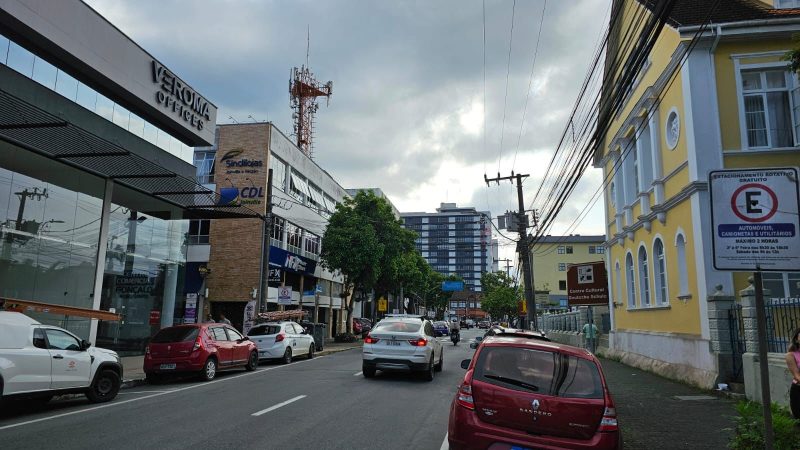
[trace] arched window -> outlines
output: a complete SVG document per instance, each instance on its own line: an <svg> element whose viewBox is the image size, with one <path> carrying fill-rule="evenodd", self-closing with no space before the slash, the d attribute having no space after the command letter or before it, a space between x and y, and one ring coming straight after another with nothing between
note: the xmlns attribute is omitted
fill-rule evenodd
<svg viewBox="0 0 800 450"><path fill-rule="evenodd" d="M626 268L628 284L628 304L630 308L636 308L635 273L632 256L629 252L626 257Z"/></svg>
<svg viewBox="0 0 800 450"><path fill-rule="evenodd" d="M666 277L666 267L664 249L663 244L660 238L656 238L653 249L654 261L654 275L655 287L656 303L660 305L664 305L668 304L667 286Z"/></svg>
<svg viewBox="0 0 800 450"><path fill-rule="evenodd" d="M638 260L639 268L639 280L643 306L650 306L650 294L648 265L646 249L643 246L639 248Z"/></svg>
<svg viewBox="0 0 800 450"><path fill-rule="evenodd" d="M622 305L622 287L621 272L620 267L619 260L617 260L615 266L615 297L614 301Z"/></svg>
<svg viewBox="0 0 800 450"><path fill-rule="evenodd" d="M684 236L679 233L676 239L678 272L679 274L679 295L684 296L689 295L688 278L687 261L686 257L685 240Z"/></svg>

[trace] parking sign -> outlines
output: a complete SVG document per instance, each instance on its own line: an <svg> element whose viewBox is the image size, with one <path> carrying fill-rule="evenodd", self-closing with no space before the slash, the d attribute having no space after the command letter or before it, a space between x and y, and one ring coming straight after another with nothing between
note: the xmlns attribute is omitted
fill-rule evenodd
<svg viewBox="0 0 800 450"><path fill-rule="evenodd" d="M279 288L278 299L278 304L287 305L291 305L292 288L287 286L283 286Z"/></svg>
<svg viewBox="0 0 800 450"><path fill-rule="evenodd" d="M800 220L798 216L800 200L798 189L798 168L759 168L712 171L709 175L709 185L711 201L714 266L717 270L752 271L800 271Z"/></svg>

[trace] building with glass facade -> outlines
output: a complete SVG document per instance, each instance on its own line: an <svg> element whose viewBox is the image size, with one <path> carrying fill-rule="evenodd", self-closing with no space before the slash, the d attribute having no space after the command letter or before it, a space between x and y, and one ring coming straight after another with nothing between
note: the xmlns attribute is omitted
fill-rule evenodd
<svg viewBox="0 0 800 450"><path fill-rule="evenodd" d="M61 326L98 345L127 354L142 354L146 340L160 328L185 321L184 283L189 219L256 216L246 207L220 208L219 196L196 182L192 146L212 144L216 107L83 2L76 0L53 2L26 2L2 0L0 4L0 300L6 308L32 301L43 305L36 310L21 308L36 320ZM99 320L100 312L114 312L120 320Z"/></svg>
<svg viewBox="0 0 800 450"><path fill-rule="evenodd" d="M442 203L435 213L414 212L400 213L403 226L416 232L419 236L416 242L416 247L433 269L445 275L456 274L463 278L466 290L478 292L482 291L480 281L482 273L497 270L497 244L492 240L491 229L491 213L487 211L478 211L473 207L459 207L454 203Z"/></svg>

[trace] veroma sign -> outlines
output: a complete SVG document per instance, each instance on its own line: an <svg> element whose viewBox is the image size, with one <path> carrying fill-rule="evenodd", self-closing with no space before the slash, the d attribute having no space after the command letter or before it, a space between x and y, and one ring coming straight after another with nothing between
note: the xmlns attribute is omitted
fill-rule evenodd
<svg viewBox="0 0 800 450"><path fill-rule="evenodd" d="M155 95L157 103L163 105L196 129L203 130L206 121L211 121L209 102L195 91L180 80L171 72L153 59L152 63L153 75L153 82L161 88Z"/></svg>

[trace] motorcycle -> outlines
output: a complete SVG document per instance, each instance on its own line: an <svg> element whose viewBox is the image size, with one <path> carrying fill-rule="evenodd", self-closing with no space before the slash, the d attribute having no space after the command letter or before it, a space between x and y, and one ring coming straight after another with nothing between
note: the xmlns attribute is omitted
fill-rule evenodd
<svg viewBox="0 0 800 450"><path fill-rule="evenodd" d="M453 330L451 333L450 337L452 342L454 343L452 344L456 346L460 339L460 334L459 330Z"/></svg>

